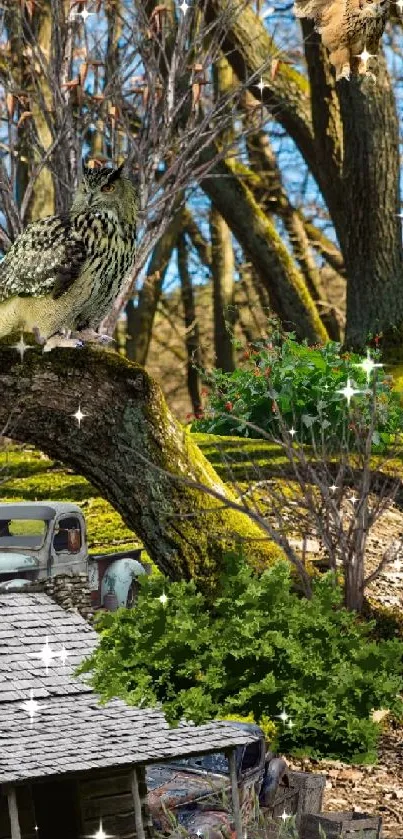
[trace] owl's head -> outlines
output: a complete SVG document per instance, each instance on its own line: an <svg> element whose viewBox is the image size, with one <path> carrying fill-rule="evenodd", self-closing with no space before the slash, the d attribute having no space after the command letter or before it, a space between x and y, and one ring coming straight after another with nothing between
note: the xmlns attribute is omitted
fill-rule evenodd
<svg viewBox="0 0 403 839"><path fill-rule="evenodd" d="M71 210L73 214L87 211L104 209L111 211L119 218L134 223L137 217L138 205L138 194L133 182L122 174L124 163L120 167L113 169L104 167L91 169L83 166L83 173L81 182L74 197Z"/></svg>
<svg viewBox="0 0 403 839"><path fill-rule="evenodd" d="M358 0L358 7L362 15L363 15L369 18L378 18L383 16L386 12L389 4L389 0Z"/></svg>

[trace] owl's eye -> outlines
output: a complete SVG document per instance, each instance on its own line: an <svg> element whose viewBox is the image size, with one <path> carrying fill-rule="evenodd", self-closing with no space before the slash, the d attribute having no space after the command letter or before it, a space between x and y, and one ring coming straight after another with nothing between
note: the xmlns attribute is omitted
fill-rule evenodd
<svg viewBox="0 0 403 839"><path fill-rule="evenodd" d="M102 187L101 188L101 192L106 193L110 193L114 191L115 189L115 185L113 184L107 184Z"/></svg>

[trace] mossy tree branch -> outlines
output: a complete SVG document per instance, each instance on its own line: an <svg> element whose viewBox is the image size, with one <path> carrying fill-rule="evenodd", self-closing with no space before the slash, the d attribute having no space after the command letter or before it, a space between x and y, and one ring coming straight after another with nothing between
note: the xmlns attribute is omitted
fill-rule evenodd
<svg viewBox="0 0 403 839"><path fill-rule="evenodd" d="M27 351L22 363L15 349L2 342L0 346L0 429L8 423L7 435L16 440L33 444L50 456L60 460L90 481L120 514L125 522L143 542L150 556L163 573L176 580L194 578L205 591L211 591L219 573L223 556L240 539L252 561L267 563L282 554L281 550L268 541L260 527L237 510L229 509L216 498L175 480L171 476L182 476L219 494L230 501L237 499L220 479L188 433L169 412L160 388L143 369L112 352L89 349L79 350L57 349L45 356L36 347ZM79 405L84 415L80 428L74 416Z"/></svg>

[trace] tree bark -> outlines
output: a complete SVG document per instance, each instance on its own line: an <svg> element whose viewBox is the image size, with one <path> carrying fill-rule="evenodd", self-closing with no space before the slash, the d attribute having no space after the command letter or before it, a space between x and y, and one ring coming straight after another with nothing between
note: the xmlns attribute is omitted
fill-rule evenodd
<svg viewBox="0 0 403 839"><path fill-rule="evenodd" d="M313 30L313 22L303 21L304 45L311 87L312 115L318 158L331 176L324 193L341 247L347 278L347 312L345 346L351 349L363 349L370 333L383 332L385 357L403 359L403 285L401 281L403 264L401 237L399 169L399 129L395 98L383 55L378 58L376 84L370 78L352 79L351 83L343 82L336 85L330 70L326 54L319 37Z"/></svg>
<svg viewBox="0 0 403 839"><path fill-rule="evenodd" d="M181 285L181 293L186 331L185 339L187 354L187 386L194 413L197 417L200 413L202 405L200 387L200 375L199 370L201 365L200 348L200 337L195 304L193 287L188 264L188 251L185 237L182 233L179 237L177 250L178 260L178 269Z"/></svg>
<svg viewBox="0 0 403 839"><path fill-rule="evenodd" d="M215 360L216 367L226 372L232 372L235 368L234 350L230 328L234 326L235 319L234 314L234 273L235 267L231 232L226 222L212 204L209 219L212 249L213 308Z"/></svg>
<svg viewBox="0 0 403 839"><path fill-rule="evenodd" d="M395 100L384 58L379 56L376 85L369 79L340 86L340 100L344 134L344 154L343 177L344 189L343 230L339 222L340 238L348 277L347 290L346 347L363 348L370 334L384 333L383 343L389 357L399 360L403 360L403 260L400 212L400 176L399 127Z"/></svg>
<svg viewBox="0 0 403 839"><path fill-rule="evenodd" d="M139 294L137 305L130 314L130 331L127 336L127 353L128 358L143 366L146 362L151 339L154 320L162 290L167 268L178 239L178 235L183 225L183 216L180 209L176 214L171 224L155 246L144 282ZM177 199L179 205L182 196Z"/></svg>
<svg viewBox="0 0 403 839"><path fill-rule="evenodd" d="M143 369L112 352L87 348L83 350L55 349L45 357L36 347L27 350L22 363L16 350L2 342L0 346L0 428L9 423L7 434L17 441L30 443L69 466L89 480L122 516L125 522L143 542L150 556L163 573L175 580L193 578L207 592L212 591L225 553L234 548L239 538L246 540L245 548L251 561L262 564L282 555L280 549L264 539L262 530L242 514L226 508L214 498L175 479L182 476L214 489L234 501L234 495L222 482L185 429L171 416L159 387ZM74 415L80 407L84 415L80 427Z"/></svg>
<svg viewBox="0 0 403 839"><path fill-rule="evenodd" d="M298 339L307 338L310 343L328 339L327 332L301 275L275 227L260 208L251 191L247 186L236 174L236 167L229 161L220 161L213 166L210 175L202 180L200 185L219 211L235 235L267 290L274 310L287 330L295 330ZM213 146L201 153L200 158L206 162L214 157L215 151Z"/></svg>
<svg viewBox="0 0 403 839"><path fill-rule="evenodd" d="M379 58L376 85L369 78L336 83L324 48L310 21L303 21L304 46L310 82L281 59L275 74L261 68L270 66L270 60L281 56L277 47L251 6L228 7L227 0L208 0L207 19L212 22L226 11L229 21L223 39L223 48L233 69L241 81L246 81L254 74L255 81L248 86L249 91L264 104L295 142L326 201L341 247L348 282L346 344L349 348L362 349L370 332L383 332L384 358L403 360L403 301L401 225L396 215L400 212L399 191L399 152L396 105L383 57ZM256 268L257 262L251 247L248 254ZM265 85L261 92L257 86L260 74Z"/></svg>

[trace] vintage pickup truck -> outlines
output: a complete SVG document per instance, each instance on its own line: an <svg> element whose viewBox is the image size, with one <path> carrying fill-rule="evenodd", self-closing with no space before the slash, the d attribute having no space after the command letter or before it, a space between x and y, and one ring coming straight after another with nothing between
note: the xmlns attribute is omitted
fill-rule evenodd
<svg viewBox="0 0 403 839"><path fill-rule="evenodd" d="M86 536L86 528L84 516L79 506L71 503L47 501L43 502L0 503L0 593L11 588L27 588L31 583L60 574L87 574L91 593L92 606L96 609L100 607L113 609L119 606L131 606L135 603L138 575L149 573L150 567L140 562L141 548L113 554L89 554Z"/></svg>
<svg viewBox="0 0 403 839"><path fill-rule="evenodd" d="M181 759L163 764L154 764L147 769L147 802L154 826L163 833L172 832L172 822L174 816L179 827L185 829L190 836L212 839L235 836L235 829L231 814L231 793L228 760L224 754L218 753ZM245 827L258 818L258 811L265 824L264 836L271 836L270 822L275 829L274 820L286 816L295 817L295 824L298 830L303 813L320 813L326 777L322 775L290 771L284 758L274 756L273 752L267 751L263 732L256 724L231 722L231 726L236 725L251 733L251 743L237 749L236 762L242 821Z"/></svg>

